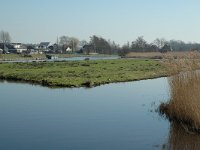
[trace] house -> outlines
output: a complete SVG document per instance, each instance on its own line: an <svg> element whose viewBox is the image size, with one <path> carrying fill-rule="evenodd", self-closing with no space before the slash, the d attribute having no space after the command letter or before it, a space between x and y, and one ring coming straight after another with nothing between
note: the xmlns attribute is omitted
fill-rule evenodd
<svg viewBox="0 0 200 150"><path fill-rule="evenodd" d="M3 51L3 53L25 53L27 50L27 48L24 44L20 43L7 43L3 44L5 43L0 43L0 49L4 50Z"/></svg>
<svg viewBox="0 0 200 150"><path fill-rule="evenodd" d="M27 53L30 54L38 54L38 51L36 49L36 45L30 44L25 45L27 46Z"/></svg>
<svg viewBox="0 0 200 150"><path fill-rule="evenodd" d="M54 44L50 46L49 46L48 50L49 49L48 53L54 54L52 53L62 53L62 50L59 45L55 43L56 44Z"/></svg>
<svg viewBox="0 0 200 150"><path fill-rule="evenodd" d="M4 50L3 51L3 53L10 53L10 49L13 53L17 53L16 49L14 48L12 44L8 43L0 43L0 49Z"/></svg>
<svg viewBox="0 0 200 150"><path fill-rule="evenodd" d="M50 46L50 42L41 42L38 47L38 49L43 50L48 50L51 45Z"/></svg>
<svg viewBox="0 0 200 150"><path fill-rule="evenodd" d="M47 53L51 50L50 49L49 47L51 46L51 43L49 42L42 42L38 45L37 49L39 54L46 53Z"/></svg>
<svg viewBox="0 0 200 150"><path fill-rule="evenodd" d="M17 52L18 53L26 53L27 51L27 46L21 43L11 43L12 46L13 44L14 49L13 50ZM8 51L11 52L12 52L12 50L12 49Z"/></svg>
<svg viewBox="0 0 200 150"><path fill-rule="evenodd" d="M0 48L3 52L2 53L6 52L4 51L5 47L5 44L4 43L0 43Z"/></svg>
<svg viewBox="0 0 200 150"><path fill-rule="evenodd" d="M72 50L69 46L66 50L66 52L72 52Z"/></svg>

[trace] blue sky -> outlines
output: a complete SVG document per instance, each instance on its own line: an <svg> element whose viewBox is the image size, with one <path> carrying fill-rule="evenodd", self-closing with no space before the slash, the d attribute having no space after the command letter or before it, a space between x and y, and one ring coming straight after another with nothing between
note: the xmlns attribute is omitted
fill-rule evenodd
<svg viewBox="0 0 200 150"><path fill-rule="evenodd" d="M158 37L163 37L168 40L173 39L184 40L182 41L200 42L200 20L198 16L200 13L200 1L196 0L0 0L1 7L0 8L0 30L4 30L10 33L13 42L36 43L43 41L48 41L55 42L57 37L62 35L78 37L81 40L89 40L89 37L93 35L98 35L104 37L104 38L113 40L120 44L122 44L128 41L133 41L139 36L143 36L149 43Z"/></svg>

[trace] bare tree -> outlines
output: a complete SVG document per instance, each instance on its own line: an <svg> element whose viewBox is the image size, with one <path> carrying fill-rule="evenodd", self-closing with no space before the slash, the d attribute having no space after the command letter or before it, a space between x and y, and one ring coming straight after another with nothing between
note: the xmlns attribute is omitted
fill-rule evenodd
<svg viewBox="0 0 200 150"><path fill-rule="evenodd" d="M111 52L111 47L108 41L105 39L101 37L94 35L91 37L90 38L90 44L93 45L94 49L95 54L96 53L105 54L110 54Z"/></svg>
<svg viewBox="0 0 200 150"><path fill-rule="evenodd" d="M147 47L147 43L144 39L143 36L139 36L135 41L133 41L131 46L134 51L144 52L146 47Z"/></svg>
<svg viewBox="0 0 200 150"><path fill-rule="evenodd" d="M8 49L7 50L6 44L10 43L11 42L11 38L9 32L3 31L4 30L0 31L0 43L3 43L4 47L3 49L3 53L7 53Z"/></svg>
<svg viewBox="0 0 200 150"><path fill-rule="evenodd" d="M0 31L0 42L6 44L6 43L10 43L11 42L11 38L9 32L3 31L4 30Z"/></svg>
<svg viewBox="0 0 200 150"><path fill-rule="evenodd" d="M85 40L83 40L79 42L79 46L83 47L83 46L88 44L89 43Z"/></svg>
<svg viewBox="0 0 200 150"><path fill-rule="evenodd" d="M72 46L72 51L74 52L77 48L79 44L79 40L78 39L74 37L70 37L69 39L70 43L71 48Z"/></svg>
<svg viewBox="0 0 200 150"><path fill-rule="evenodd" d="M73 52L74 51L77 49L77 48L79 44L79 40L76 38L75 37L61 36L59 39L59 45L64 46L66 48L67 47L71 47Z"/></svg>
<svg viewBox="0 0 200 150"><path fill-rule="evenodd" d="M59 45L66 45L64 44L69 45L70 41L68 36L61 36L59 39Z"/></svg>
<svg viewBox="0 0 200 150"><path fill-rule="evenodd" d="M163 45L166 45L167 43L167 41L163 38L156 38L153 43L154 44L160 49L165 46Z"/></svg>

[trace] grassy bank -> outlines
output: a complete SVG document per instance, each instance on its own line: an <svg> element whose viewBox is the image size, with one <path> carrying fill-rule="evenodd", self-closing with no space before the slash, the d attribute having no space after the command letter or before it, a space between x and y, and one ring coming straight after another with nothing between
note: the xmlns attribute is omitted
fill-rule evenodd
<svg viewBox="0 0 200 150"><path fill-rule="evenodd" d="M35 60L42 59L46 59L46 55L44 54L34 54L30 55L20 54L0 54L0 61L11 61L15 60L13 61L18 60Z"/></svg>
<svg viewBox="0 0 200 150"><path fill-rule="evenodd" d="M0 78L10 80L18 80L30 82L37 83L47 86L75 87L88 86L88 87L95 86L102 84L117 82L121 82L138 80L159 77L165 75L165 71L163 66L158 61L150 60L131 60L122 59L118 60L107 60L89 61L55 62L45 62L35 63L37 62L29 63L0 63Z"/></svg>
<svg viewBox="0 0 200 150"><path fill-rule="evenodd" d="M15 60L13 61L20 60L41 60L39 59L43 60L47 59L45 54L33 54L29 55L23 54L0 54L0 61L11 61ZM59 57L59 58L63 58L76 57L80 56L81 55L71 54L53 54L51 55L55 55Z"/></svg>

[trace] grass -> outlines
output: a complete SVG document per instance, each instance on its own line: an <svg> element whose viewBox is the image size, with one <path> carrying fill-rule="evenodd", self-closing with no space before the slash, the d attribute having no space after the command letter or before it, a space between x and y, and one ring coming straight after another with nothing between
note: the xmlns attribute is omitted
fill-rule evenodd
<svg viewBox="0 0 200 150"><path fill-rule="evenodd" d="M168 79L170 87L171 98L169 102L168 103L164 103L160 105L160 112L166 116L170 121L174 121L177 122L185 128L190 131L199 132L200 130L200 76L200 72L197 70L200 68L200 64L199 59L194 59L196 58L196 54L195 53L191 53L188 57L189 58L180 58L175 60L173 59L168 59L165 63L168 69L168 73L172 76L168 78Z"/></svg>
<svg viewBox="0 0 200 150"><path fill-rule="evenodd" d="M82 61L50 62L44 62L22 63L0 63L0 77L1 79L25 81L34 83L38 83L47 86L72 87L80 87L85 86L89 87L104 84L118 82L132 81L137 80L153 78L158 77L165 75L165 71L163 66L158 61L150 60L132 60L121 59L117 60L110 60Z"/></svg>
<svg viewBox="0 0 200 150"><path fill-rule="evenodd" d="M46 58L45 54L34 54L30 55L20 54L0 54L0 61L4 61L17 60L31 60L42 59L46 59Z"/></svg>

